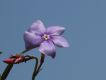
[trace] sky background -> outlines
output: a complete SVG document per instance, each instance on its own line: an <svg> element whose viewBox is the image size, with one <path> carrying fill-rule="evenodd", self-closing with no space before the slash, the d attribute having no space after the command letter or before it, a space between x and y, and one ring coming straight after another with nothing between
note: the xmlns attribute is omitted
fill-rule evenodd
<svg viewBox="0 0 106 80"><path fill-rule="evenodd" d="M46 27L47 26L55 25L64 26L66 29L64 35L70 44L70 48L57 48L57 55L55 59L49 58L51 57L46 57L45 64L43 65L43 69L37 77L37 80L106 80L106 0L0 0L0 49L4 52L0 57L0 73L2 73L6 66L7 65L1 61L5 59L8 57L12 54L18 53L23 50L24 50L25 46L24 45L23 34L26 29L35 21L39 19L43 21ZM12 70L7 79L8 80L31 80L31 76L35 62L33 60L26 63L23 63L19 65L15 65ZM40 54L36 49L33 50L27 53L36 56L40 56Z"/></svg>

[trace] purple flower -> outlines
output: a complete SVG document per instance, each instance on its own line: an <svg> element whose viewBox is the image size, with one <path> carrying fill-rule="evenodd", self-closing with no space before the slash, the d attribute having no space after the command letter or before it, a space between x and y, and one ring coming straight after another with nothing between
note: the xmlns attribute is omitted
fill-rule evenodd
<svg viewBox="0 0 106 80"><path fill-rule="evenodd" d="M56 53L56 49L55 45L59 47L69 47L69 45L67 41L65 40L67 39L65 39L61 36L63 33L65 29L64 27L54 26L49 27L46 29L42 21L38 20L39 21L34 22L31 26L27 31L25 31L24 35L25 45L26 49L29 49L39 47L39 51L44 54L52 57L53 58L55 57Z"/></svg>

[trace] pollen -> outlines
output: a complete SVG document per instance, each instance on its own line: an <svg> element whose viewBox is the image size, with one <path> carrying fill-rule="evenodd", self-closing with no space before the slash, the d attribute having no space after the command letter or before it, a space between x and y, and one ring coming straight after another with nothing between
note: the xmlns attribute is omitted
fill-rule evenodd
<svg viewBox="0 0 106 80"><path fill-rule="evenodd" d="M46 40L47 40L51 37L49 35L45 34L44 34L43 38Z"/></svg>

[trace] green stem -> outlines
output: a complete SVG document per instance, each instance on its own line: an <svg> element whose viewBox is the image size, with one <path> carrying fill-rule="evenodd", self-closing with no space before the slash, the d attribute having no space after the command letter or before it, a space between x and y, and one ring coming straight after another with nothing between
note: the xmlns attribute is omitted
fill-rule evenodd
<svg viewBox="0 0 106 80"><path fill-rule="evenodd" d="M36 79L35 78L38 74L40 70L42 65L43 65L45 57L45 55L41 53L41 57L39 66L37 67L36 68L33 73L32 80Z"/></svg>
<svg viewBox="0 0 106 80"><path fill-rule="evenodd" d="M0 80L1 80L1 73L0 75Z"/></svg>
<svg viewBox="0 0 106 80"><path fill-rule="evenodd" d="M1 54L2 54L1 50L0 53Z"/></svg>
<svg viewBox="0 0 106 80"><path fill-rule="evenodd" d="M32 47L32 48L24 50L25 51L20 52L20 54L23 54L35 48L36 47Z"/></svg>
<svg viewBox="0 0 106 80"><path fill-rule="evenodd" d="M21 52L19 53L22 54L23 54L31 50L32 49L27 49L29 50L25 50Z"/></svg>
<svg viewBox="0 0 106 80"><path fill-rule="evenodd" d="M1 77L1 80L5 80L11 70L13 66L13 64L8 64Z"/></svg>
<svg viewBox="0 0 106 80"><path fill-rule="evenodd" d="M35 78L36 73L38 65L38 58L36 58L36 62L33 74L32 75L32 80L36 79Z"/></svg>

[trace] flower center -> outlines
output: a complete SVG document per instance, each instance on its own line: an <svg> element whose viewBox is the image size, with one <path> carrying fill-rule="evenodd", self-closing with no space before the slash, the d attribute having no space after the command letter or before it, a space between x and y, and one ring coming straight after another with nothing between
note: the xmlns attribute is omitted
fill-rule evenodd
<svg viewBox="0 0 106 80"><path fill-rule="evenodd" d="M44 33L43 37L46 41L47 40L51 37L49 35L45 34Z"/></svg>

